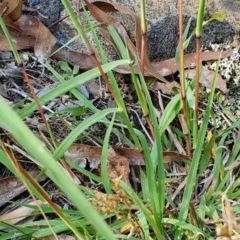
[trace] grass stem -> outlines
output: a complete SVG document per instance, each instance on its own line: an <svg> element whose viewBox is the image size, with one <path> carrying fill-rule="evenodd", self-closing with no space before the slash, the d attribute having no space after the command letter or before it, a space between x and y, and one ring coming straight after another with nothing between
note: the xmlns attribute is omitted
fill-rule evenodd
<svg viewBox="0 0 240 240"><path fill-rule="evenodd" d="M198 136L198 121L199 101L199 92L200 72L200 57L201 41L203 22L204 9L205 5L205 0L201 0L199 6L198 16L197 20L196 35L196 75L195 94L195 100L194 119L194 133L193 146L195 149Z"/></svg>
<svg viewBox="0 0 240 240"><path fill-rule="evenodd" d="M183 4L182 0L179 0L179 36L180 54L180 73L181 91L181 95L183 107L184 120L187 125L188 117L188 112L186 94L185 73L184 66L184 55L183 36ZM187 151L188 156L191 157L191 146L190 141L189 132L188 132L184 134L185 136L186 145Z"/></svg>

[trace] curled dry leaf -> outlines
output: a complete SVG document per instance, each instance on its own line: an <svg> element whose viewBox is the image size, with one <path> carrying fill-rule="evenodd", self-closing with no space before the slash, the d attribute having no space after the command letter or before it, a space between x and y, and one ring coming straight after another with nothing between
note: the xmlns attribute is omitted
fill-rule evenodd
<svg viewBox="0 0 240 240"><path fill-rule="evenodd" d="M9 29L10 34L15 44L17 49L26 49L32 47L34 48L35 55L36 55L41 63L50 55L52 51L52 47L56 44L57 39L52 35L48 28L47 28L36 18L32 16L28 15L21 15L22 11L22 0L16 1L9 1L4 1L3 5L7 5L8 9L4 16L4 21L6 25ZM0 50L7 51L11 50L6 39L2 32L0 34L1 41L0 39Z"/></svg>
<svg viewBox="0 0 240 240"><path fill-rule="evenodd" d="M5 0L0 6L0 10L2 12L6 6L7 8L7 10L5 14L4 15L4 21L7 18L11 19L11 21L15 21L20 18L20 17L22 13L22 9L23 1L21 0Z"/></svg>
<svg viewBox="0 0 240 240"><path fill-rule="evenodd" d="M50 55L52 51L52 47L56 44L57 40L52 34L49 30L49 29L44 26L38 19L32 16L28 15L22 15L18 20L14 22L18 27L19 30L26 34L31 36L35 38L34 49L35 54L38 58L40 62L42 62Z"/></svg>

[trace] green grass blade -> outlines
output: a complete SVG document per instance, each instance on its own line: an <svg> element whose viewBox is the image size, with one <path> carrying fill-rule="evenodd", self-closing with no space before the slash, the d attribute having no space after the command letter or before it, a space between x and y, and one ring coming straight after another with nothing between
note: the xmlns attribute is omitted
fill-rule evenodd
<svg viewBox="0 0 240 240"><path fill-rule="evenodd" d="M39 98L39 102L42 106L43 105L52 99L61 95L80 85L101 75L98 69L94 68L75 77L70 81L65 82L60 85L43 96ZM124 65L129 64L129 60L119 60L109 63L108 63L102 66L103 70L105 73L120 65ZM23 118L27 116L37 109L35 102L33 102L18 112L19 116Z"/></svg>
<svg viewBox="0 0 240 240"><path fill-rule="evenodd" d="M182 103L180 94L176 94L178 95L174 96L164 110L162 116L161 115L161 120L159 123L159 127L160 135L164 134L163 133L169 125L175 118L179 112L182 108Z"/></svg>
<svg viewBox="0 0 240 240"><path fill-rule="evenodd" d="M133 202L138 206L143 213L145 217L149 223L156 235L156 236L160 237L160 233L158 225L156 223L152 214L147 208L144 204L142 200L141 200L130 186L126 183L122 181L120 185L124 190L130 197ZM159 237L158 239L160 239Z"/></svg>
<svg viewBox="0 0 240 240"><path fill-rule="evenodd" d="M208 104L206 108L205 114L199 132L199 134L195 151L194 151L190 169L187 180L187 183L185 188L179 215L179 221L184 221L186 220L189 209L189 205L191 200L191 198L195 184L197 178L197 174L199 163L201 156L202 148L204 143L204 139L206 135L209 120L214 96L214 90L215 90L218 71L215 72L215 73L213 82L210 95L209 96ZM175 237L176 240L181 239L182 234L181 230L178 229L176 232Z"/></svg>
<svg viewBox="0 0 240 240"><path fill-rule="evenodd" d="M55 159L58 159L63 156L63 155L72 144L77 138L80 134L90 126L99 121L108 114L113 113L120 112L118 111L120 110L116 109L109 108L96 113L91 116L78 125L76 128L71 131L71 132L63 141L58 147L54 153L54 155L53 155Z"/></svg>
<svg viewBox="0 0 240 240"><path fill-rule="evenodd" d="M82 211L86 218L88 218L92 225L104 236L108 239L116 239L114 235L102 218L94 209L93 207L85 197L83 193L79 190L75 183L66 175L64 171L49 152L41 141L35 137L35 136L30 130L22 121L19 117L5 102L1 96L0 98L0 112L1 116L0 121L0 126L12 134L14 137L30 155L42 164L47 170L48 175L67 195L72 201L78 209ZM78 230L65 218L63 220L72 230L77 236L81 236Z"/></svg>
<svg viewBox="0 0 240 240"><path fill-rule="evenodd" d="M115 113L114 113L110 124L108 128L105 136L104 141L101 158L101 174L102 180L105 190L107 194L111 194L112 193L111 186L109 179L108 166L108 147L109 143L110 135L112 131L113 125L115 118Z"/></svg>

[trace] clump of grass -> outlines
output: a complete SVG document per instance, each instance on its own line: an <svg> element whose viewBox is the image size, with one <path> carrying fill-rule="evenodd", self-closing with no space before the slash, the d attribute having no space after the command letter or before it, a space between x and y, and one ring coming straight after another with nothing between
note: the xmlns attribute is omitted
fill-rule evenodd
<svg viewBox="0 0 240 240"><path fill-rule="evenodd" d="M144 61L146 24L144 20L144 1L142 1L142 15L143 44L138 76L131 71L131 76L143 115L148 118L148 123L151 129L153 144L149 144L146 137L143 133L132 126L128 112L112 70L119 65L129 65L130 69L132 61L124 44L113 27L109 27L109 32L116 44L123 59L108 63L94 28L86 11L85 16L88 21L102 64L96 59L96 68L72 77L70 83L61 75L46 61L45 66L61 84L37 100L15 111L0 98L0 126L13 136L22 147L36 162L39 167L63 192L76 208L75 210L59 209L44 190L19 164L15 159L13 153L7 149L1 140L0 162L4 165L24 183L32 194L36 198L48 203L47 207L36 207L35 215L40 212L56 214L56 218L49 220L36 220L30 223L24 223L17 226L7 225L11 231L2 233L1 239L9 239L15 237L22 239L28 238L39 238L55 234L66 233L73 233L80 239L209 239L216 236L216 232L212 227L213 223L217 225L218 229L226 229L228 236L238 236L235 217L239 212L238 206L230 206L229 201L237 201L240 194L238 189L239 181L232 181L233 177L238 178L236 167L239 163L240 140L236 142L228 156L224 156L224 143L233 129L239 129L240 122L236 121L233 125L221 132L214 130L212 135L208 130L208 123L211 115L217 76L216 72L202 123L199 127L196 123L198 107L193 108L191 102L194 90L194 84L186 84L184 72L184 45L183 30L180 30L180 67L182 88L180 92L176 92L162 113L161 118L157 118L147 85L144 78ZM77 125L59 145L55 144L55 149L48 149L33 133L24 123L22 119L32 114L37 108L37 102L42 106L47 102L69 91L78 100L84 103L86 109L91 111L91 115ZM92 125L101 120L108 127L103 143L101 170L101 177L81 168L66 158L67 163L73 168L82 173L105 188L103 192L76 185L65 171L58 161L77 138ZM109 180L107 172L107 161L110 133L122 136L120 127L128 131L130 137L124 139L126 145L137 148L143 152L146 166L140 170L140 192L136 191L128 184L119 179ZM78 91L75 87L102 75L118 107L101 110L97 108ZM183 161L177 163L188 171L185 180L182 176L169 177L166 173L170 166L164 162L163 149L173 148L166 133L168 127L176 134L177 140L182 143L191 159L191 163ZM68 2L61 0L69 14L74 25L90 53L94 55L94 51L86 36L85 32ZM170 124L178 115L183 110L184 120L188 127L187 132L175 128ZM197 36L201 35L202 16L205 1L201 1L198 22ZM209 186L202 189L197 187L208 170L212 171L208 176ZM176 184L180 190L176 201L171 192ZM20 61L16 51L12 45L16 60ZM7 223L0 222L0 227L5 228ZM181 19L182 12L180 11L180 27L182 26ZM52 140L56 143L56 139L52 135ZM0 25L4 28L4 24L1 20ZM11 39L6 29L5 34ZM42 228L34 228L37 224ZM183 2L179 1L180 9ZM111 121L106 117L110 115ZM199 101L197 96L194 101ZM222 159L226 159L224 165ZM199 70L199 60L197 70ZM195 117L195 122L191 121Z"/></svg>

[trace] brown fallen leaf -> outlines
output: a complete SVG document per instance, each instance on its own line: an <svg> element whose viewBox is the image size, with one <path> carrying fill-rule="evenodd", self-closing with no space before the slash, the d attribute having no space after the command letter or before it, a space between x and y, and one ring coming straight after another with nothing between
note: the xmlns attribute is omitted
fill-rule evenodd
<svg viewBox="0 0 240 240"><path fill-rule="evenodd" d="M159 62L154 62L152 63L154 68L161 72L162 75L165 76L170 75L176 72L178 69L174 58ZM216 60L220 58L225 58L230 56L234 53L233 52L232 50L225 50L227 51L211 52L201 52L200 55L200 61ZM185 68L194 68L196 65L196 55L195 53L185 54L184 60Z"/></svg>
<svg viewBox="0 0 240 240"><path fill-rule="evenodd" d="M173 74L177 71L178 71L175 60L174 58L159 62L153 62L152 64L156 70L160 72L163 76L167 76L168 75ZM200 55L200 61L216 60L220 58L225 58L230 56L234 53L233 52L232 50L225 50L227 51L217 52L201 52ZM195 53L190 53L192 54L187 54L183 57L185 57L185 68L191 68L195 67ZM222 92L226 93L228 90L225 81L221 78L220 74L217 80L217 88L221 90ZM205 74L205 76L201 78L200 83L204 86L208 87L212 80L210 75L206 76ZM116 68L115 67L114 71L124 74L129 74L130 70L127 66L120 66ZM165 88L164 87L163 83L157 81L151 85L151 89L158 90L162 90ZM151 76L147 71L144 76ZM191 73L195 72L194 68L193 70L192 68ZM208 79L210 80L205 80L204 77L210 78ZM134 70L137 74L137 71L135 67ZM188 72L188 70L185 71Z"/></svg>
<svg viewBox="0 0 240 240"><path fill-rule="evenodd" d="M52 51L52 47L56 44L57 40L52 34L47 27L46 27L36 18L32 16L28 15L22 15L18 20L14 22L22 32L35 38L34 48L34 52L40 62L44 62L45 59L48 58Z"/></svg>
<svg viewBox="0 0 240 240"><path fill-rule="evenodd" d="M152 62L153 67L158 71L164 76L167 76L175 73L178 69L175 61L175 57L170 59L159 62ZM201 52L200 55L200 61L203 61L216 60L220 58L224 58L229 57L233 54L233 50L225 50L227 51L211 52ZM185 67L186 68L194 68L196 62L195 57L196 53L192 53L184 55L185 63L184 61ZM129 74L130 72L128 67L126 66L121 66L114 69L117 72L124 74ZM146 71L145 76L153 76L147 72ZM138 71L135 67L133 72L137 73Z"/></svg>
<svg viewBox="0 0 240 240"><path fill-rule="evenodd" d="M28 15L22 15L22 7L23 5L22 0L7 0L3 2L3 6L8 8L7 12L5 13L3 18L6 25L9 29L10 34L12 37L13 41L16 45L17 49L24 49L32 47L34 48L35 55L37 56L39 61L42 62L50 55L52 51L52 47L55 45L57 40L47 28L36 18L32 16ZM7 51L11 50L3 33L0 33L1 42L0 46L0 50Z"/></svg>
<svg viewBox="0 0 240 240"><path fill-rule="evenodd" d="M56 53L52 56L59 60L62 60L67 61L70 65L74 65L79 66L80 69L87 70L96 67L96 65L93 57L87 54L69 50L62 49L58 51L57 50L57 47L54 47L52 51L57 51Z"/></svg>
<svg viewBox="0 0 240 240"><path fill-rule="evenodd" d="M83 168L85 168L87 164L88 161L89 164L91 169L97 169L101 162L101 158L102 148L100 147L95 147L82 144L72 144L68 151L63 155L68 158ZM136 149L126 148L114 148L115 153L128 159L130 165L136 165L141 166L145 165L144 154ZM184 155L174 152L163 152L164 163L168 163L173 161L184 160L190 160L188 156Z"/></svg>
<svg viewBox="0 0 240 240"><path fill-rule="evenodd" d="M203 66L201 75L200 80L201 85L202 85L207 88L211 89L213 78L214 80L215 72L210 70L209 70L207 66ZM217 83L216 88L217 88L223 92L223 93L227 93L228 91L226 83L227 82L223 80L220 74L218 74L217 77ZM186 78L191 79L195 78L196 72L194 69L189 69L185 71L185 74Z"/></svg>
<svg viewBox="0 0 240 240"><path fill-rule="evenodd" d="M8 30L11 36L17 50L21 50L26 49L33 48L35 40L35 38L15 29L8 27ZM11 51L10 45L9 44L3 32L2 33L2 29L0 29L0 50L3 51Z"/></svg>
<svg viewBox="0 0 240 240"><path fill-rule="evenodd" d="M11 200L15 197L22 193L22 192L26 191L26 188L18 178L14 176L10 177L8 177L6 178L0 179L0 207L6 203L7 202ZM35 179L39 173L39 171L31 171L30 173ZM44 180L45 178L46 180L46 176L42 176L40 179L38 179L39 182Z"/></svg>

